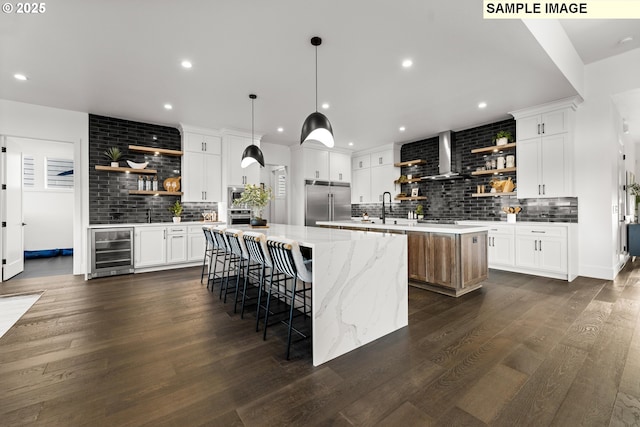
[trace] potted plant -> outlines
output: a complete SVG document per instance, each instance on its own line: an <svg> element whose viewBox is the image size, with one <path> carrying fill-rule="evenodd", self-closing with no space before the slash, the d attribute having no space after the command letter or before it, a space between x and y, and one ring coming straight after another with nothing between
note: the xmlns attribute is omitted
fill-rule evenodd
<svg viewBox="0 0 640 427"><path fill-rule="evenodd" d="M104 154L110 161L111 163L111 167L119 167L119 161L122 156L122 154L121 150L117 147L111 147L105 151Z"/></svg>
<svg viewBox="0 0 640 427"><path fill-rule="evenodd" d="M181 215L183 210L183 206L180 203L180 201L176 200L176 202L167 209L173 214L173 222L176 223L180 223L181 221Z"/></svg>
<svg viewBox="0 0 640 427"><path fill-rule="evenodd" d="M273 198L272 189L269 187L266 188L260 185L247 184L240 198L239 198L234 201L234 205L247 205L252 211L251 226L265 226L267 222L266 220L262 218L264 208L269 202Z"/></svg>
<svg viewBox="0 0 640 427"><path fill-rule="evenodd" d="M416 210L416 214L418 219L421 220L424 218L424 210L423 205L417 205Z"/></svg>
<svg viewBox="0 0 640 427"><path fill-rule="evenodd" d="M508 131L500 130L496 135L494 138L494 142L499 146L501 145L505 145L508 143L513 141L513 137L511 133Z"/></svg>

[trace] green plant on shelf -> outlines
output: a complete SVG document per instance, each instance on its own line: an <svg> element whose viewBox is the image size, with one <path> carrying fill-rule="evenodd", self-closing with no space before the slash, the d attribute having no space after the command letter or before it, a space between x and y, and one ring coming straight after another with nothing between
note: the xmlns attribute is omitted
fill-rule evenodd
<svg viewBox="0 0 640 427"><path fill-rule="evenodd" d="M500 130L493 139L493 142L495 142L500 139L505 138L509 141L507 142L513 142L513 137L511 133L512 132L501 130Z"/></svg>
<svg viewBox="0 0 640 427"><path fill-rule="evenodd" d="M175 203L168 208L168 211L172 213L174 217L180 217L183 211L183 207L178 200Z"/></svg>
<svg viewBox="0 0 640 427"><path fill-rule="evenodd" d="M122 154L121 150L117 147L111 147L105 151L104 154L111 162L117 162L122 158Z"/></svg>
<svg viewBox="0 0 640 427"><path fill-rule="evenodd" d="M424 215L424 210L423 205L419 204L421 205L417 205L416 210L416 215Z"/></svg>

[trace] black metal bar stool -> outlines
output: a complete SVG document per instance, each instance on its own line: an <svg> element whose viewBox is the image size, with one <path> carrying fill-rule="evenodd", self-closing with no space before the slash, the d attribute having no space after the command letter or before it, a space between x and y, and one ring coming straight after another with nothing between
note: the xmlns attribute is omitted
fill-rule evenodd
<svg viewBox="0 0 640 427"><path fill-rule="evenodd" d="M225 276L227 268L227 264L228 258L226 244L224 236L224 231L226 230L226 226L221 225L211 228L211 232L214 244L214 259L213 266L210 270L209 278L209 282L211 285L211 291L213 291L216 280L220 281L222 287L224 283ZM217 266L221 266L220 270Z"/></svg>
<svg viewBox="0 0 640 427"><path fill-rule="evenodd" d="M284 300L289 307L289 314L287 322L283 321L288 328L286 359L289 360L292 332L296 332L303 338L310 336L293 326L293 319L301 315L305 318L311 315L311 294L312 271L311 262L305 263L298 244L295 240L283 238L269 237L266 242L273 266L268 291L265 315L265 326L263 338L266 339L268 320L270 313L269 308L272 297ZM273 276L275 270L284 276L283 280L274 280ZM291 284L287 286L287 279L291 279ZM302 282L300 287L298 281Z"/></svg>
<svg viewBox="0 0 640 427"><path fill-rule="evenodd" d="M267 275L267 269L271 269L272 264L266 244L266 236L262 233L248 231L243 233L243 237L249 256L249 261L255 263L259 266L258 289L257 297L256 322L256 331L259 331L260 312L262 308L267 308L261 305L265 287L265 283ZM245 309L247 290L247 280L245 278L241 308L241 319Z"/></svg>
<svg viewBox="0 0 640 427"><path fill-rule="evenodd" d="M202 285L205 273L205 268L207 268L207 277L211 269L212 261L213 260L214 242L213 237L211 233L211 226L203 226L202 228L205 238L205 245L206 243L201 273L201 283Z"/></svg>

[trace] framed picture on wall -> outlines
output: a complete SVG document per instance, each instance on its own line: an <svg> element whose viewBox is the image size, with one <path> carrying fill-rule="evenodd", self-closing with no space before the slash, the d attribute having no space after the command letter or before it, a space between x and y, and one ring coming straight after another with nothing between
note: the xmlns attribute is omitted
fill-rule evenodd
<svg viewBox="0 0 640 427"><path fill-rule="evenodd" d="M419 194L419 188L415 187L417 188L412 188L411 195L411 197L417 197Z"/></svg>

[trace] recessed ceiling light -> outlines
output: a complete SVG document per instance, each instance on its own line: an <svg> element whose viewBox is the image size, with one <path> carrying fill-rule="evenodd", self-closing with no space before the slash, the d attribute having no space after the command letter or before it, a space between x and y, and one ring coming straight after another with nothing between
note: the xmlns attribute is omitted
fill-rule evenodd
<svg viewBox="0 0 640 427"><path fill-rule="evenodd" d="M403 132L407 129L403 126L401 126L400 128L399 126L399 131L402 132Z"/></svg>
<svg viewBox="0 0 640 427"><path fill-rule="evenodd" d="M355 144L353 142L349 142L348 144L349 146L353 146Z"/></svg>
<svg viewBox="0 0 640 427"><path fill-rule="evenodd" d="M324 103L320 106L324 109L327 109L331 106L327 103Z"/></svg>
<svg viewBox="0 0 640 427"><path fill-rule="evenodd" d="M24 81L28 80L26 76L22 74L14 74L14 78L18 80Z"/></svg>
<svg viewBox="0 0 640 427"><path fill-rule="evenodd" d="M173 106L172 108L172 105L167 103L168 104L164 104L164 108L167 110L172 110Z"/></svg>
<svg viewBox="0 0 640 427"><path fill-rule="evenodd" d="M405 59L404 61L403 59L402 65L404 68L408 68L412 66L413 65L413 61L410 59Z"/></svg>
<svg viewBox="0 0 640 427"><path fill-rule="evenodd" d="M278 127L277 130L278 132L282 132L285 130L281 127Z"/></svg>
<svg viewBox="0 0 640 427"><path fill-rule="evenodd" d="M187 60L183 60L181 63L182 67L188 69L192 68L192 64L191 62Z"/></svg>
<svg viewBox="0 0 640 427"><path fill-rule="evenodd" d="M624 38L623 38L617 43L621 44L625 44L630 42L633 41L633 37L629 36Z"/></svg>
<svg viewBox="0 0 640 427"><path fill-rule="evenodd" d="M483 109L487 107L487 103L485 102L481 102L478 104L478 108Z"/></svg>

